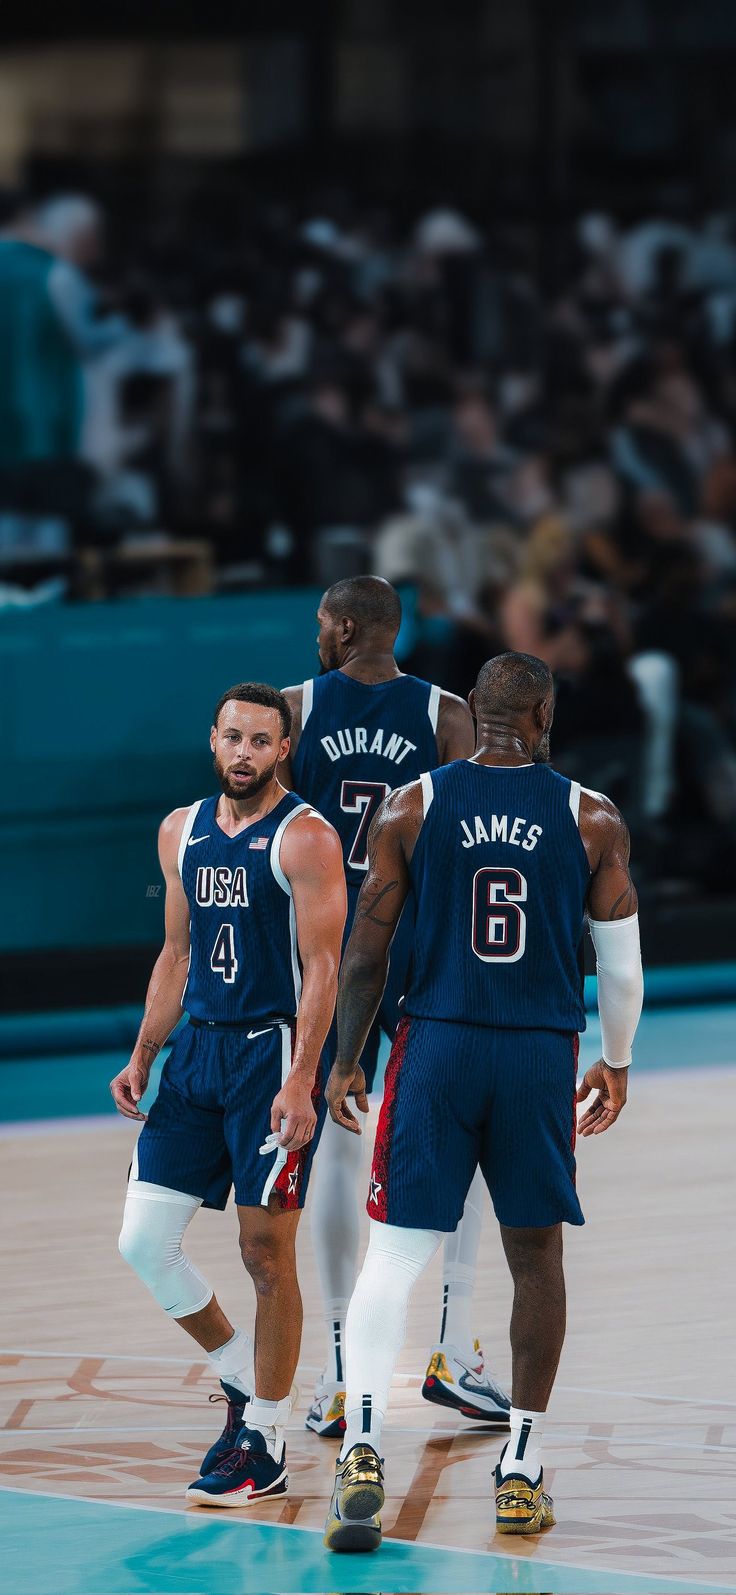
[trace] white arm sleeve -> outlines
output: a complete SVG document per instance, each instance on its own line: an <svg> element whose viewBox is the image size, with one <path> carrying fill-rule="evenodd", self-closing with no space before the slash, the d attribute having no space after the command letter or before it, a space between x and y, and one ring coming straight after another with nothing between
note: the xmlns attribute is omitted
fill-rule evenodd
<svg viewBox="0 0 736 1595"><path fill-rule="evenodd" d="M625 1067L631 1063L631 1047L641 1013L643 1000L643 979L640 946L638 913L624 919L604 922L589 920L590 931L596 953L598 1004L601 1025L603 1061L610 1067Z"/></svg>

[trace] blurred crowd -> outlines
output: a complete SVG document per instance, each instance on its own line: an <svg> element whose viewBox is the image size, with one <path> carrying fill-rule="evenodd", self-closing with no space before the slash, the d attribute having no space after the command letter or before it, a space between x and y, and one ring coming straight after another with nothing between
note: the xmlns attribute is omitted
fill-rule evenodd
<svg viewBox="0 0 736 1595"><path fill-rule="evenodd" d="M40 204L8 206L0 255L0 602L17 605L145 592L203 593L330 581L369 569L412 591L402 643L405 666L465 694L482 659L506 647L540 654L555 671L559 690L554 746L557 765L622 802L631 821L644 874L675 893L695 881L713 892L736 889L736 217L669 220L665 212L624 228L606 215L580 216L555 235L552 260L533 264L458 212L438 209L410 222L347 198L326 207L272 203L175 226L143 221L112 245L115 222L84 196L58 195Z"/></svg>

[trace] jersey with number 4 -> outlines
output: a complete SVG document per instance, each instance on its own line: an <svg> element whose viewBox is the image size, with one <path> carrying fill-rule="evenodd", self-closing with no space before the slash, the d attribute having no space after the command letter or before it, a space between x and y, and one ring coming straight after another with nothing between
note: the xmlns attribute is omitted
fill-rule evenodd
<svg viewBox="0 0 736 1595"><path fill-rule="evenodd" d="M301 969L298 956L295 917L291 889L280 863L281 840L288 825L309 807L293 793L288 793L270 812L233 836L226 835L215 818L219 799L216 795L194 804L187 814L179 849L179 869L190 910L190 966L182 1005L192 1017L212 1022L270 1021L296 1015L301 989Z"/></svg>
<svg viewBox="0 0 736 1595"><path fill-rule="evenodd" d="M579 958L590 870L578 826L580 787L543 764L494 768L463 759L422 777L425 815L410 866L416 918L413 969L404 1007L409 1015L501 1028L576 1031L586 1028Z"/></svg>
<svg viewBox="0 0 736 1595"><path fill-rule="evenodd" d="M360 887L368 868L367 838L370 824L380 804L391 790L411 782L438 762L436 734L440 689L410 675L401 675L379 684L365 684L336 670L302 684L302 729L293 764L295 786L334 825L342 841L347 882Z"/></svg>

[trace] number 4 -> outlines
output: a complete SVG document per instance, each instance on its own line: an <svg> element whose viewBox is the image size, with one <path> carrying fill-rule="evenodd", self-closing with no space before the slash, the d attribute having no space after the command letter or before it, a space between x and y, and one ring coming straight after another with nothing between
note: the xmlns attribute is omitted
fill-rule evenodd
<svg viewBox="0 0 736 1595"><path fill-rule="evenodd" d="M232 924L224 923L220 926L212 951L210 963L213 972L221 974L226 984L233 984L239 967L235 953L234 932Z"/></svg>

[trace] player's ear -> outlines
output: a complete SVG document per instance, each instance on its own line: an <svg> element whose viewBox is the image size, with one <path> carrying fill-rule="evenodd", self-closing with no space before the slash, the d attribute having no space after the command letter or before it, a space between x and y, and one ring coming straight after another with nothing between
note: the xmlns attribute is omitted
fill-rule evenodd
<svg viewBox="0 0 736 1595"><path fill-rule="evenodd" d="M290 737L285 737L281 739L277 763L283 762L288 756L290 749Z"/></svg>
<svg viewBox="0 0 736 1595"><path fill-rule="evenodd" d="M353 639L355 632L355 621L350 617L346 616L342 618L342 639L343 643L348 643Z"/></svg>
<svg viewBox="0 0 736 1595"><path fill-rule="evenodd" d="M468 697L468 703L470 711L474 721L478 720L477 719L475 708L476 695L475 688L472 688Z"/></svg>
<svg viewBox="0 0 736 1595"><path fill-rule="evenodd" d="M217 733L216 725L211 727L210 738L210 748L212 753L215 752Z"/></svg>

